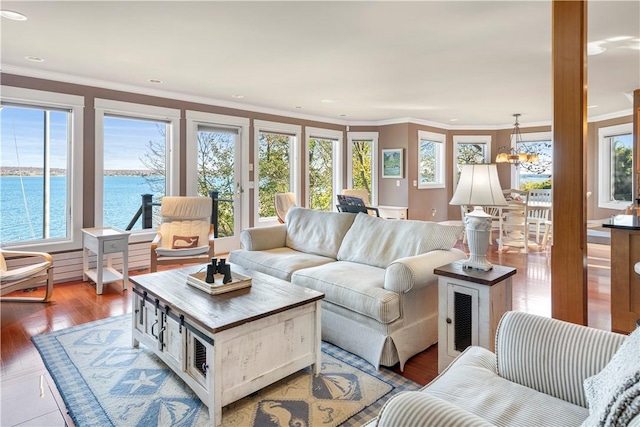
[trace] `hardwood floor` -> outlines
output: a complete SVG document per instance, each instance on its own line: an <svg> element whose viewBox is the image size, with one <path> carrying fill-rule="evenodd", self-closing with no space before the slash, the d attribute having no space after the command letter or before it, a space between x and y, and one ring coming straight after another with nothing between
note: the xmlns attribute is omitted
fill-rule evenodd
<svg viewBox="0 0 640 427"><path fill-rule="evenodd" d="M0 373L2 380L2 399L0 407L1 425L20 425L11 418L22 404L35 419L32 403L24 400L17 402L11 388L43 375L43 380L50 389L58 406L59 416L63 420L59 425L70 424L70 420L64 416L65 412L60 399L39 355L31 341L32 336L66 328L95 320L131 312L131 290L123 292L118 284L105 285L103 295L96 295L94 286L81 281L55 285L51 304L2 302L0 308ZM533 249L526 255L517 249L499 253L495 244L490 249L489 259L493 263L516 267L518 271L513 280L513 310L529 312L549 317L551 312L550 296L551 292L550 253ZM605 245L588 244L588 272L589 326L610 330L610 247ZM420 384L426 384L437 376L437 344L409 360L402 375ZM131 275L146 273L146 271L131 271ZM43 411L41 416L52 415ZM58 425L47 421L47 425ZM400 373L397 366L394 371Z"/></svg>

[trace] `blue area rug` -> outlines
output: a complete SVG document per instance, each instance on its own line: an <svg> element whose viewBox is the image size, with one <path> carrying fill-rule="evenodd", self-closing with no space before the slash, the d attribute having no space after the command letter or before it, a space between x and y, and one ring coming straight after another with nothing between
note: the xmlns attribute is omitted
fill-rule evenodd
<svg viewBox="0 0 640 427"><path fill-rule="evenodd" d="M131 315L124 315L97 321L32 338L57 386L76 426L210 426L207 408L180 378L176 375L159 359L142 345L137 350L131 346ZM386 400L398 391L419 390L419 385L384 368L377 371L363 359L327 343L322 342L322 373L317 377L307 368L223 408L222 425L227 426L347 426L359 426L375 417Z"/></svg>

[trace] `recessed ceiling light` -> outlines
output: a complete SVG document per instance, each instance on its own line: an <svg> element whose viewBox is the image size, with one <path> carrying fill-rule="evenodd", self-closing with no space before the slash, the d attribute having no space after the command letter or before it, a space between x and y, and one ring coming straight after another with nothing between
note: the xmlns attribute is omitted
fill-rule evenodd
<svg viewBox="0 0 640 427"><path fill-rule="evenodd" d="M619 36L615 37L608 38L605 40L612 42L628 40L633 38L633 36Z"/></svg>
<svg viewBox="0 0 640 427"><path fill-rule="evenodd" d="M0 10L0 16L11 20L18 21L26 21L28 18L24 15L18 12L7 10Z"/></svg>
<svg viewBox="0 0 640 427"><path fill-rule="evenodd" d="M148 82L156 84L161 84L162 82L162 80L156 79L149 79Z"/></svg>
<svg viewBox="0 0 640 427"><path fill-rule="evenodd" d="M231 96L233 97L231 98L240 99L244 98L244 95L235 94Z"/></svg>
<svg viewBox="0 0 640 427"><path fill-rule="evenodd" d="M24 58L29 61L34 62L44 62L45 60L43 58L35 56L25 56Z"/></svg>
<svg viewBox="0 0 640 427"><path fill-rule="evenodd" d="M324 103L333 103L337 102L336 100L328 99L323 99L319 102Z"/></svg>
<svg viewBox="0 0 640 427"><path fill-rule="evenodd" d="M457 118L453 118L449 120L452 122L458 121L458 119Z"/></svg>
<svg viewBox="0 0 640 427"><path fill-rule="evenodd" d="M590 105L586 108L596 108L599 106L597 105Z"/></svg>

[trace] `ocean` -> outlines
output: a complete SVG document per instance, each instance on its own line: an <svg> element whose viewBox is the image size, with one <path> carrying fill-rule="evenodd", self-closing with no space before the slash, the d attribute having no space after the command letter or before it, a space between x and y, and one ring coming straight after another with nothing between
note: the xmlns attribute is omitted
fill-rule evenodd
<svg viewBox="0 0 640 427"><path fill-rule="evenodd" d="M43 238L43 176L29 176L20 178L16 176L1 176L0 181L0 242L12 242L39 239ZM144 176L106 176L104 182L104 225L125 229L141 205L141 194L154 194ZM66 236L66 176L52 176L50 182L50 238L62 237ZM142 229L140 218L132 229Z"/></svg>

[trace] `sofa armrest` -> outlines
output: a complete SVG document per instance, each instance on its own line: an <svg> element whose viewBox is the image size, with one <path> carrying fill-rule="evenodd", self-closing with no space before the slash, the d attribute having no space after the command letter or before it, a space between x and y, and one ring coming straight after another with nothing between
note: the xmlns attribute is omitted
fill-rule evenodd
<svg viewBox="0 0 640 427"><path fill-rule="evenodd" d="M240 235L241 244L245 250L252 251L256 251L272 249L286 246L287 227L285 223L280 225L265 227L256 227L243 230Z"/></svg>
<svg viewBox="0 0 640 427"><path fill-rule="evenodd" d="M594 375L602 370L625 339L623 335L522 312L507 312L500 321L496 334L496 350L498 374L506 379L583 407L587 407L587 401L584 393L583 382L588 377Z"/></svg>
<svg viewBox="0 0 640 427"><path fill-rule="evenodd" d="M434 269L440 266L465 258L465 254L461 251L457 249L449 250L436 250L415 256L397 259L388 266L385 272L385 276L384 289L399 293L407 292L416 287L425 286L436 281L437 277L433 273Z"/></svg>
<svg viewBox="0 0 640 427"><path fill-rule="evenodd" d="M407 427L440 426L463 426L486 427L494 425L476 415L442 399L419 391L399 393L389 399L379 413L376 427L396 427L400 426Z"/></svg>

